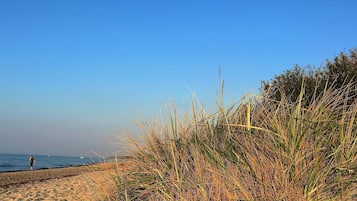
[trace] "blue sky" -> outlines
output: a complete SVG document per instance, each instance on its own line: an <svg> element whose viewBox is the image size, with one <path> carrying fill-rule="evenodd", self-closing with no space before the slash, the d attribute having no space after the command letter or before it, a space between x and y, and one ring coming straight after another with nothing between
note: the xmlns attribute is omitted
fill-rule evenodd
<svg viewBox="0 0 357 201"><path fill-rule="evenodd" d="M158 114L161 106L174 101L182 111L188 111L192 93L196 94L199 100L207 104L214 103L219 84L218 77L218 65L225 83L226 95L234 99L245 93L257 92L261 81L269 79L296 64L318 66L342 51L357 48L356 1L337 0L311 1L160 1L93 1L89 0L63 1L36 0L32 1L19 1L1 0L0 8L0 153L48 154L67 155L86 155L93 151L101 153L121 150L120 146L112 145L115 141L111 136L123 136L129 129L134 135L137 131L135 121Z"/></svg>

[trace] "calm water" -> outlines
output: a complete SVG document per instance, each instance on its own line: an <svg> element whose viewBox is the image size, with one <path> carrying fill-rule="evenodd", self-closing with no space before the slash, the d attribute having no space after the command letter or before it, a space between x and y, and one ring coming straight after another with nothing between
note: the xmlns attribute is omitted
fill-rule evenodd
<svg viewBox="0 0 357 201"><path fill-rule="evenodd" d="M56 156L33 155L36 161L35 166L34 164L33 169L44 169L60 167L76 166L96 163L100 162L99 159L91 158L70 157ZM7 154L0 154L0 172L15 171L25 170L29 170L29 155Z"/></svg>

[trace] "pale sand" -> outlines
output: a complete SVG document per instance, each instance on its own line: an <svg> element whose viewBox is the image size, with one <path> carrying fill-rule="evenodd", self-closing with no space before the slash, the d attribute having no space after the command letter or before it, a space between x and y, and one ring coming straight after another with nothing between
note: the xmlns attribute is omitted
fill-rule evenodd
<svg viewBox="0 0 357 201"><path fill-rule="evenodd" d="M44 200L52 201L61 200L107 200L114 188L114 182L112 178L113 174L113 164L102 164L90 166L81 167L61 168L44 170L22 171L18 172L0 173L0 201L15 200L21 201Z"/></svg>

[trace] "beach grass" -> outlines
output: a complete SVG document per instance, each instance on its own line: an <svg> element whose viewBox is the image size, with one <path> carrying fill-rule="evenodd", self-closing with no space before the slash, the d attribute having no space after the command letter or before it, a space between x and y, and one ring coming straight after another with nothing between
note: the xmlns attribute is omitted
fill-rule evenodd
<svg viewBox="0 0 357 201"><path fill-rule="evenodd" d="M126 169L118 167L113 177L115 181L115 187L113 199L120 200L353 200L357 199L357 137L357 126L356 121L357 105L356 101L349 105L351 90L356 91L356 86L351 84L339 90L327 89L316 100L312 100L308 107L304 108L301 103L306 101L303 87L297 101L291 101L286 97L278 102L269 98L257 95L243 97L237 104L223 105L223 95L218 96L217 113L207 114L202 105L197 105L196 101L192 101L192 111L179 115L175 107L171 107L163 117L143 122L140 126L145 135L142 141L131 139L126 141L130 148L128 161L133 165Z"/></svg>

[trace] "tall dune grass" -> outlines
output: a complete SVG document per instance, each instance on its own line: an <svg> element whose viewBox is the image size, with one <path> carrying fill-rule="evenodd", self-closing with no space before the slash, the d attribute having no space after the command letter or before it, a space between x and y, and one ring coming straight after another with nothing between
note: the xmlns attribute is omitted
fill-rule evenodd
<svg viewBox="0 0 357 201"><path fill-rule="evenodd" d="M351 90L357 91L356 85L351 84L339 90L328 89L322 95L312 102L308 108L303 108L301 103L305 101L303 88L298 100L293 103L284 99L278 103L268 97L251 96L242 98L237 104L225 106L219 97L217 113L207 115L202 107L193 102L191 112L179 116L174 107L168 110L167 118L163 120L155 119L150 122L144 122L141 126L145 134L144 143L129 139L128 144L131 148L129 154L135 165L124 172L117 171L116 179L116 199L121 200L350 200L357 199L357 129L356 119L357 107L357 101L347 106L348 95Z"/></svg>

